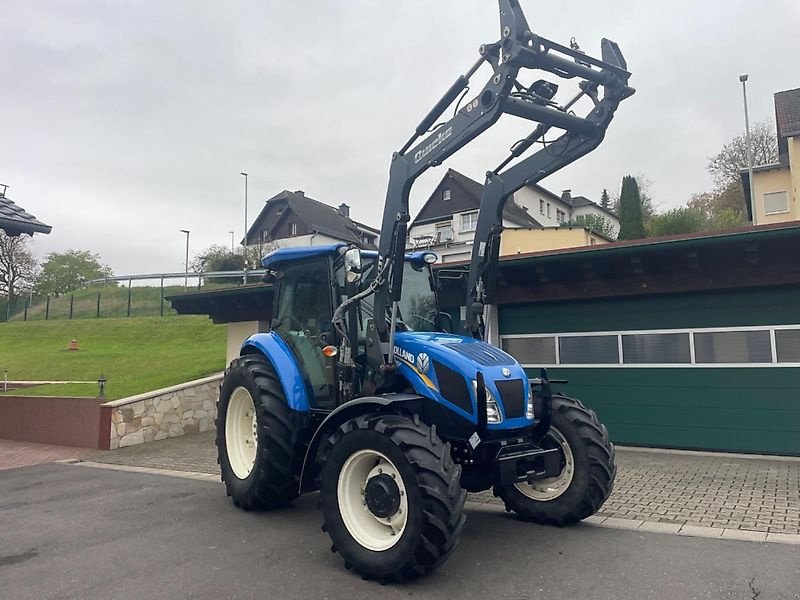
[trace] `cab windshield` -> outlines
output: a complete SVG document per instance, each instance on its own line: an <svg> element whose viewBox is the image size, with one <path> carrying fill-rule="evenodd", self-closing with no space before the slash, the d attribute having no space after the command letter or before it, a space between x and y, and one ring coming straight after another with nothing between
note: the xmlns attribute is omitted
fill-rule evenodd
<svg viewBox="0 0 800 600"><path fill-rule="evenodd" d="M438 307L429 269L427 265L415 265L406 260L403 271L403 282L402 295L399 305L398 323L402 329L413 331L436 331L437 325ZM361 282L360 289L364 289L375 276L376 259L362 259L364 272ZM367 318L372 318L373 299L371 296L361 302L362 311Z"/></svg>

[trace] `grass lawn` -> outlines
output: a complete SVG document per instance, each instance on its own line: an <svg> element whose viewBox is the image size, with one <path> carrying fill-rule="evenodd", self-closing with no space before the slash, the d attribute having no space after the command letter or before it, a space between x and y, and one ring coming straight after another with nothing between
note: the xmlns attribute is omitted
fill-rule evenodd
<svg viewBox="0 0 800 600"><path fill-rule="evenodd" d="M176 316L168 319L150 318L89 319L66 321L36 321L0 323L0 374L7 368L9 380L65 380L96 381L102 373L107 379L106 395L110 399L116 399L184 382L223 370L225 366L226 340L226 326L214 324L205 316ZM97 396L98 385L94 383L81 385L50 385L9 392L18 395L46 395ZM77 339L80 351L72 352L65 350L72 338Z"/></svg>
<svg viewBox="0 0 800 600"><path fill-rule="evenodd" d="M127 317L128 291L127 286L113 287L104 287L96 286L60 296L51 296L47 310L49 320L69 319L70 300L72 296L73 319L81 319L96 318L97 314L98 295L100 306L100 318ZM131 292L131 317L160 316L161 304L161 291L159 287L132 287ZM27 312L27 320L44 320L47 304L44 298L37 298ZM9 321L22 321L24 314L23 305L17 305ZM164 296L183 293L185 289L181 286L164 287ZM171 308L169 301L164 301L164 316L174 316L178 314Z"/></svg>

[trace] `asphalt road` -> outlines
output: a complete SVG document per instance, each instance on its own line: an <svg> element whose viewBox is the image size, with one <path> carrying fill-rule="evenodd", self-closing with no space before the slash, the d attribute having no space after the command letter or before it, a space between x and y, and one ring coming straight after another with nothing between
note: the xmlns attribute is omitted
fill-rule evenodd
<svg viewBox="0 0 800 600"><path fill-rule="evenodd" d="M292 508L268 513L246 513L233 508L220 484L171 477L53 464L0 471L0 596L1 600L91 598L130 600L171 598L356 599L432 598L467 599L591 598L636 599L740 598L745 599L800 598L800 546L705 539L583 526L557 530L521 523L506 515L478 510L470 511L460 547L444 566L424 580L397 586L366 582L344 569L340 557L329 552L329 538L322 533L314 495L299 499Z"/></svg>

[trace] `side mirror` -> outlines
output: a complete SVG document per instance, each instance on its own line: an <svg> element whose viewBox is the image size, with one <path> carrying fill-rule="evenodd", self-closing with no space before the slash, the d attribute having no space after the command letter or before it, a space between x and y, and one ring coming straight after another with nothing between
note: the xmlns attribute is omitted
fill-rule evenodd
<svg viewBox="0 0 800 600"><path fill-rule="evenodd" d="M344 265L346 277L346 282L351 284L359 281L362 273L362 267L360 249L355 247L352 247L347 250L344 255Z"/></svg>

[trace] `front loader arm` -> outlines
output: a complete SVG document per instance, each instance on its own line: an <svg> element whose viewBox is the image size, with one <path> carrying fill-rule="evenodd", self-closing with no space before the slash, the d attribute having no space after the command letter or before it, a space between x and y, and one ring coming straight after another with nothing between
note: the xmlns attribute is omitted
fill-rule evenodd
<svg viewBox="0 0 800 600"><path fill-rule="evenodd" d="M598 98L599 82L581 81L581 92L566 105L567 110L584 95L591 97L595 106L584 121L592 126L566 130L559 138L548 143L543 142L545 134L552 126L542 121L530 135L513 146L510 156L496 169L487 173L483 190L471 257L467 286L467 327L471 335L482 339L484 332L482 317L484 305L494 301L503 212L506 203L522 186L534 184L595 149L601 142L620 102L635 92L627 84L628 76L615 78L611 76L603 87L604 93L602 99ZM614 43L604 39L601 44L605 68L616 67L613 72L626 68L624 59ZM537 142L542 143L544 147L515 165L502 170L511 160L516 158Z"/></svg>
<svg viewBox="0 0 800 600"><path fill-rule="evenodd" d="M626 86L629 75L615 45L608 41L613 61L607 61L605 44L602 62L573 49L564 47L531 33L518 0L499 0L501 37L496 43L480 45L480 58L465 74L459 77L420 123L412 136L400 150L393 154L380 235L377 275L374 282L375 336L380 343L381 364L372 365L383 370L393 363L392 347L394 339L397 303L401 297L402 277L409 211L409 193L414 181L430 167L438 165L490 127L505 113L539 123L540 137L552 127L567 130L554 149L564 151L571 159L542 162L538 167L550 173L592 149L601 141L608 122L602 115L614 114L605 98L611 98L608 89L600 106L587 118L577 117L542 95L542 89L526 88L516 79L521 69L540 69L567 79L578 77L582 80L582 94L595 96L599 86L619 90L622 98L634 91ZM492 241L492 235L511 185L500 183L501 189L487 180L487 188L499 189L499 200L484 199L493 209L489 211L481 210L478 226L486 230L483 234L484 246ZM453 102L462 100L468 91L470 79L485 61L493 70L488 82L447 121L434 125ZM493 257L491 253L482 252L474 255L470 281L479 286L487 268L476 268L476 258ZM516 189L537 175L536 171L524 174L517 169L514 181L522 181ZM536 141L516 145L511 155L516 156ZM579 139L586 149L579 154L575 152ZM389 324L383 317L391 307Z"/></svg>

